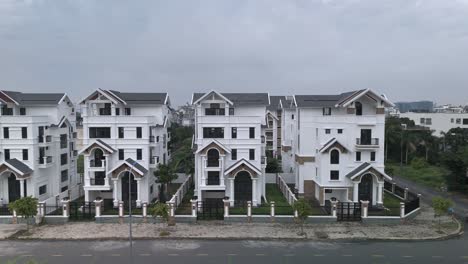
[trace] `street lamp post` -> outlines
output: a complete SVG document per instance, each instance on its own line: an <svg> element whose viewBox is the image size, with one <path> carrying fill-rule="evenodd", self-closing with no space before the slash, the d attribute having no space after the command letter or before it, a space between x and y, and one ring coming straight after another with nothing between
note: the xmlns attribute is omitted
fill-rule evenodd
<svg viewBox="0 0 468 264"><path fill-rule="evenodd" d="M133 263L133 251L132 232L132 208L131 197L132 199L131 190L131 179L133 167L136 164L132 162L128 176L128 180L129 184L128 186L129 190L129 196L128 200L129 204L129 235L130 253L130 263Z"/></svg>

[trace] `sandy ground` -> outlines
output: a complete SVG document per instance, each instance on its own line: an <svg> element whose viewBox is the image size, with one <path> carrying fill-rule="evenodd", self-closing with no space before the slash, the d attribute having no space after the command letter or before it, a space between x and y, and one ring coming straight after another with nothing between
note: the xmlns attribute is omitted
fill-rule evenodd
<svg viewBox="0 0 468 264"><path fill-rule="evenodd" d="M399 224L387 224L336 223L304 225L304 230L308 239L438 239L458 232L458 224L454 223L450 217L441 217L442 227L440 231L438 227L438 219L434 221L432 209L424 208L416 219ZM174 226L168 226L164 224L133 224L133 236L140 239L161 238L189 238L212 239L300 239L306 237L299 235L300 227L295 224L265 223L235 223L211 222L200 222L196 224L189 224L179 223ZM47 225L34 227L29 234L16 237L22 239L124 239L128 237L129 229L127 224L100 224L87 222L85 223L71 223L64 225Z"/></svg>

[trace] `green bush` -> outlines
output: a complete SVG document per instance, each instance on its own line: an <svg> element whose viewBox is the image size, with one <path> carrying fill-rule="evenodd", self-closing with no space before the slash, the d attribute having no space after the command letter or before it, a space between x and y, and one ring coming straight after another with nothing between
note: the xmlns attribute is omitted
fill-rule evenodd
<svg viewBox="0 0 468 264"><path fill-rule="evenodd" d="M422 169L428 166L428 164L424 158L413 158L411 162L411 167L415 169Z"/></svg>

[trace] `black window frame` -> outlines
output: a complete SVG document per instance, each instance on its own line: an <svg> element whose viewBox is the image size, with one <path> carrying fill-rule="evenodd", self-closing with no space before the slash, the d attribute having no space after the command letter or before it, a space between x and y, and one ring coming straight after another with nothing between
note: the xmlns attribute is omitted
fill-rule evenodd
<svg viewBox="0 0 468 264"><path fill-rule="evenodd" d="M141 139L142 137L142 127L136 127L136 138Z"/></svg>
<svg viewBox="0 0 468 264"><path fill-rule="evenodd" d="M61 182L65 182L68 181L69 178L68 169L64 169L66 170L62 170L61 173Z"/></svg>
<svg viewBox="0 0 468 264"><path fill-rule="evenodd" d="M11 156L10 155L10 149L4 149L4 159L6 160L10 160Z"/></svg>
<svg viewBox="0 0 468 264"><path fill-rule="evenodd" d="M235 111L234 108L229 108L229 114L230 116L234 116L235 115Z"/></svg>
<svg viewBox="0 0 468 264"><path fill-rule="evenodd" d="M376 153L377 152L374 151L370 152L370 160L371 162L375 162L376 160Z"/></svg>
<svg viewBox="0 0 468 264"><path fill-rule="evenodd" d="M331 134L331 129L325 129L325 134Z"/></svg>
<svg viewBox="0 0 468 264"><path fill-rule="evenodd" d="M340 163L340 154L339 150L335 149L332 149L330 152L330 164L335 165L339 165Z"/></svg>
<svg viewBox="0 0 468 264"><path fill-rule="evenodd" d="M355 160L357 161L361 161L362 159L362 153L359 151L357 151L355 156Z"/></svg>
<svg viewBox="0 0 468 264"><path fill-rule="evenodd" d="M24 161L28 161L29 159L29 150L27 149L22 149L22 160Z"/></svg>
<svg viewBox="0 0 468 264"><path fill-rule="evenodd" d="M19 111L20 110L19 112L21 116L25 116L26 114L26 108L24 107L20 107Z"/></svg>
<svg viewBox="0 0 468 264"><path fill-rule="evenodd" d="M361 102L355 102L355 112L356 116L362 116L363 114L363 106Z"/></svg>
<svg viewBox="0 0 468 264"><path fill-rule="evenodd" d="M203 138L224 138L224 127L204 127L203 130Z"/></svg>
<svg viewBox="0 0 468 264"><path fill-rule="evenodd" d="M139 149L136 149L136 158L137 160L141 160L143 159L142 155L143 156L142 152L143 153L141 148L137 148Z"/></svg>
<svg viewBox="0 0 468 264"><path fill-rule="evenodd" d="M4 139L8 139L10 138L9 135L9 127L3 127L3 137Z"/></svg>
<svg viewBox="0 0 468 264"><path fill-rule="evenodd" d="M111 138L112 133L111 132L111 127L89 127L89 138Z"/></svg>
<svg viewBox="0 0 468 264"><path fill-rule="evenodd" d="M249 149L249 160L255 160L255 149Z"/></svg>
<svg viewBox="0 0 468 264"><path fill-rule="evenodd" d="M462 121L463 126L464 125L468 125L468 118L463 118Z"/></svg>
<svg viewBox="0 0 468 264"><path fill-rule="evenodd" d="M343 129L338 129L337 132L339 134L343 134Z"/></svg>
<svg viewBox="0 0 468 264"><path fill-rule="evenodd" d="M124 109L124 115L127 116L131 116L131 108L128 108L128 107Z"/></svg>
<svg viewBox="0 0 468 264"><path fill-rule="evenodd" d="M249 127L249 139L255 139L255 127Z"/></svg>
<svg viewBox="0 0 468 264"><path fill-rule="evenodd" d="M21 133L22 139L27 139L28 137L28 131L27 127L21 127Z"/></svg>
<svg viewBox="0 0 468 264"><path fill-rule="evenodd" d="M233 139L237 139L237 127L232 127L231 130L231 138Z"/></svg>
<svg viewBox="0 0 468 264"><path fill-rule="evenodd" d="M339 181L340 179L340 175L339 170L331 170L330 173L330 181Z"/></svg>
<svg viewBox="0 0 468 264"><path fill-rule="evenodd" d="M47 193L47 184L40 186L39 187L39 195L43 195Z"/></svg>
<svg viewBox="0 0 468 264"><path fill-rule="evenodd" d="M120 160L124 160L125 158L125 153L124 149L118 149L118 159Z"/></svg>
<svg viewBox="0 0 468 264"><path fill-rule="evenodd" d="M60 162L61 166L67 165L68 163L68 154L66 153L64 153L60 155Z"/></svg>
<svg viewBox="0 0 468 264"><path fill-rule="evenodd" d="M231 149L231 160L237 160L237 149Z"/></svg>
<svg viewBox="0 0 468 264"><path fill-rule="evenodd" d="M61 134L60 137L60 148L63 149L67 148L68 144L68 135L66 134Z"/></svg>
<svg viewBox="0 0 468 264"><path fill-rule="evenodd" d="M332 113L332 108L330 107L324 107L322 110L323 117L324 116L330 116Z"/></svg>
<svg viewBox="0 0 468 264"><path fill-rule="evenodd" d="M115 114L116 116L120 116L120 108L116 108L115 110Z"/></svg>
<svg viewBox="0 0 468 264"><path fill-rule="evenodd" d="M119 139L123 139L125 136L124 127L118 127L118 137Z"/></svg>

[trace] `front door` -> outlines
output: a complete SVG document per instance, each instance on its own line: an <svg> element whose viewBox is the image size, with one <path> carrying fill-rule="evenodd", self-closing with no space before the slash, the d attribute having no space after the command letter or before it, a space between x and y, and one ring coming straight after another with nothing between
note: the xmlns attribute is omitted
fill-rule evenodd
<svg viewBox="0 0 468 264"><path fill-rule="evenodd" d="M16 180L16 178L14 174L11 174L8 178L8 185L9 201L10 203L15 201L21 198L20 189L20 181Z"/></svg>
<svg viewBox="0 0 468 264"><path fill-rule="evenodd" d="M137 197L137 184L133 174L132 173L130 178L129 176L130 172L125 172L121 182L122 186L121 185L122 195L122 200L124 204L128 206L128 202L131 195L132 204L136 201ZM129 188L129 177L130 179L130 191Z"/></svg>
<svg viewBox="0 0 468 264"><path fill-rule="evenodd" d="M373 178L371 174L367 174L363 176L362 175L361 181L359 185L359 200L362 201L369 201L369 204L372 205L372 199L373 191L372 193L373 187Z"/></svg>
<svg viewBox="0 0 468 264"><path fill-rule="evenodd" d="M361 145L369 145L371 144L372 134L372 130L370 129L361 129Z"/></svg>
<svg viewBox="0 0 468 264"><path fill-rule="evenodd" d="M234 181L234 199L235 201L240 203L244 203L248 201L252 201L252 182L251 177L249 173L245 171L242 171L237 174Z"/></svg>

